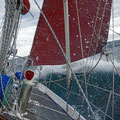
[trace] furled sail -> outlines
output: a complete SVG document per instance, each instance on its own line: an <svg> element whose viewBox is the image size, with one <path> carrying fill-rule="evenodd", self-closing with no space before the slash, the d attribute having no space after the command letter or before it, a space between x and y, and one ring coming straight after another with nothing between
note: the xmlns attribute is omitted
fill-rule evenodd
<svg viewBox="0 0 120 120"><path fill-rule="evenodd" d="M13 44L12 40L13 42L16 38L16 36L19 20L20 14L21 12L20 5L18 5L18 1L16 0L5 0L5 13L4 20L1 33L0 40L0 73L3 67L4 69L4 63L5 65L6 61L5 59L9 59L7 58L8 56L7 57L9 49L10 47L12 51L13 48L11 48L12 45L10 44Z"/></svg>
<svg viewBox="0 0 120 120"><path fill-rule="evenodd" d="M72 62L84 58L91 56L97 53L101 52L102 49L106 44L108 36L110 17L112 0L69 0L69 9L70 39L70 48L71 60ZM52 33L44 19L42 15L40 15L36 32L34 39L34 40L30 55L34 60L35 65L53 65L63 64L67 63ZM64 19L63 0L44 0L43 9L42 9L51 26L65 52L65 38Z"/></svg>
<svg viewBox="0 0 120 120"><path fill-rule="evenodd" d="M20 14L24 14L28 13L28 11L30 8L30 4L28 0L5 0L5 15L3 20L4 20L3 24L2 25L2 29L0 39L0 72L1 72L3 68L3 71L6 63L6 62L10 55L11 54L15 53L16 51L14 47L16 39L18 27L19 24Z"/></svg>

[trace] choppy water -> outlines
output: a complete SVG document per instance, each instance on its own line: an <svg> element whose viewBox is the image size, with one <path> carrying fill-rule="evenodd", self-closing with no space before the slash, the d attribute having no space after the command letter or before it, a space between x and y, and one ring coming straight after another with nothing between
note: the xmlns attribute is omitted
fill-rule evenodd
<svg viewBox="0 0 120 120"><path fill-rule="evenodd" d="M110 54L110 58L112 59L114 54L114 62L115 68L113 73L113 66L109 59L105 56L103 56L99 63L96 67L90 74L86 74L86 79L85 78L81 72L82 70L81 66L82 62L80 61L76 62L72 64L73 70L75 71L81 85L85 93L85 79L87 82L88 83L87 85L88 99L91 104L92 107L98 120L103 120L104 116L104 113L102 112L105 112L108 100L108 98L112 89L113 79L113 75L114 77L114 83L115 93L120 94L120 81L120 77L118 73L120 72L120 64L119 66L120 60L120 53L119 55L120 47L120 43L119 41L115 41L114 46L114 53L112 54ZM67 94L67 82L65 72L65 66L47 66L42 68L40 82L42 82L48 86L49 88L66 101L79 111L80 113L81 114L88 120L88 114L87 105L85 101L82 96L82 94L79 89L74 79L72 80L72 84L71 93L70 91L69 99L66 99L68 95ZM120 95L119 96L115 94L114 99L114 119L116 120L120 120ZM107 114L110 115L106 117L106 120L111 120L112 114L112 95L109 104L108 110ZM107 44L106 48L108 53L111 53L113 48L112 49L113 42L111 42ZM100 56L100 54L97 54L94 59L93 66L95 65L98 60ZM90 120L92 120L93 117L91 113L90 114Z"/></svg>
<svg viewBox="0 0 120 120"><path fill-rule="evenodd" d="M103 88L103 89L112 90L112 86L113 74L112 72L100 72L99 71L91 73L91 75L87 75L87 82L89 78L89 85L87 86L88 96L89 102L93 104L100 109L96 109L93 105L91 105L93 109L98 120L103 120L104 115L100 110L104 111L105 112L108 99L109 95L109 92L96 88L90 85L90 84ZM66 98L67 94L66 91L67 85L65 75L55 73L57 74L52 74L52 78L51 79L51 75L47 75L47 79L40 79L40 81L44 81L44 82L46 85L45 80L47 81L47 86L58 95L65 100L67 100ZM69 96L68 103L70 104L80 112L84 117L88 119L88 116L87 105L84 99L81 98L82 94L79 90L78 86L75 81L74 78L72 84L71 92ZM116 94L115 96L114 113L114 119L116 120L120 120L120 96L119 98ZM115 76L115 93L120 93L120 78L116 73ZM85 93L85 86L84 77L80 75L82 74L77 74L78 77L81 85ZM111 117L112 115L112 97L111 97L107 114ZM93 117L90 113L90 120L92 120ZM108 117L106 117L106 120L112 120ZM53 82L50 81L53 80ZM77 95L80 94L80 96Z"/></svg>
<svg viewBox="0 0 120 120"><path fill-rule="evenodd" d="M103 120L104 115L103 112L105 112L108 99L110 92L107 92L111 90L112 90L113 74L113 66L109 59L105 56L103 56L96 68L89 74L86 74L86 80L84 76L83 77L82 66L83 61L78 61L72 64L72 67L75 72L84 91L85 92L86 92L85 89L86 85L85 84L85 79L88 84L87 85L88 99L95 113L95 115L97 118L97 120ZM54 92L59 96L69 103L71 105L80 112L81 116L82 115L88 120L88 114L87 105L84 99L83 100L83 96L78 87L78 86L73 78L72 83L72 85L68 99L66 99L68 95L67 92L67 87L66 72L65 65L61 65L63 66L43 66L43 67L41 71L41 76L39 80L41 82L46 85ZM120 64L119 66L120 60L120 53L119 55L120 47L120 43L119 41L115 41L114 45L114 64L116 68L114 72L115 86L114 84L115 89L115 93L120 94L120 76L118 74L120 71ZM120 95L119 96L115 94L114 105L114 120L120 120ZM112 119L108 118L112 116L112 95L111 97L107 114L110 116L106 118L106 120L110 120ZM112 46L113 42L110 42L106 47L106 48L109 54L110 53L112 52ZM22 61L19 61L22 59L16 59L17 63L19 63L17 72L18 71L22 69L21 68ZM94 61L92 67L95 65L98 60L100 56L100 54L99 54L95 56ZM90 114L90 120L92 120L93 117L91 113ZM113 54L110 54L110 57L112 60ZM89 58L88 61L88 63L90 63L89 60L91 60L91 58ZM89 68L89 65L86 67ZM36 77L38 78L37 74ZM117 72L116 70L117 68Z"/></svg>

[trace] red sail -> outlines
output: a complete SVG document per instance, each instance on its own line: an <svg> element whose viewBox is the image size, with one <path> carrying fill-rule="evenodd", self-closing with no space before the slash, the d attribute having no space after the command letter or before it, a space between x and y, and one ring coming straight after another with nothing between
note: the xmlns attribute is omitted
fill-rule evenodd
<svg viewBox="0 0 120 120"><path fill-rule="evenodd" d="M106 44L108 36L109 24L110 20L111 8L112 0L77 0L77 7L76 6L76 0L68 0L69 4L69 14L70 34L70 44L71 62L76 61L82 59L100 52L102 49ZM63 64L67 63L53 35L44 19L42 15L40 15L36 32L34 40L32 49L30 55L34 60L35 65L56 65ZM65 36L64 21L64 17L63 0L44 0L43 9L43 11L57 37L65 52ZM78 8L78 14L80 15L77 15L77 10L76 8ZM81 38L80 35L80 30L81 32Z"/></svg>

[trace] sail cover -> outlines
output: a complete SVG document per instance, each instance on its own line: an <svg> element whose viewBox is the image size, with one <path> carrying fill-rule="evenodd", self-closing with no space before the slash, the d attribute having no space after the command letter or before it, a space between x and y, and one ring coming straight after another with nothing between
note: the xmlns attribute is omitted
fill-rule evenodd
<svg viewBox="0 0 120 120"><path fill-rule="evenodd" d="M27 12L28 14L29 8L30 10L30 5L29 0L23 0L24 7L22 9L22 13L24 16ZM20 0L18 0L18 1L19 1Z"/></svg>
<svg viewBox="0 0 120 120"><path fill-rule="evenodd" d="M70 46L71 62L76 61L90 56L99 53L106 44L108 36L110 17L112 0L69 0L69 10L70 38ZM33 44L30 55L34 60L35 65L56 65L63 64L67 63L54 37L43 16L41 14L38 22L37 29L35 35ZM46 17L57 37L61 45L65 52L65 34L64 17L63 0L44 0L43 9L42 9Z"/></svg>

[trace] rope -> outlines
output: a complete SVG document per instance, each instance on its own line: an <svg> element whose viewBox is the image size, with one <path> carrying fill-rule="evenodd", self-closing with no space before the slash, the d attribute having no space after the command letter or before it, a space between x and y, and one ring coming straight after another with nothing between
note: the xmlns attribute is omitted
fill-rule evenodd
<svg viewBox="0 0 120 120"><path fill-rule="evenodd" d="M17 113L14 111L12 109L10 105L11 104L9 104L4 92L2 80L2 78L0 74L0 79L1 83L2 91L4 98L7 103L7 104L12 112L13 112L16 117L17 117Z"/></svg>
<svg viewBox="0 0 120 120"><path fill-rule="evenodd" d="M78 3L77 0L74 2L76 2L76 6L77 18L78 23L79 35L80 43L82 55L82 60L84 58L83 45L82 36L80 23L80 19L78 7ZM88 95L86 83L86 74L85 70L84 59L83 61L83 66L84 74L85 86L86 86L85 89L86 95L88 99ZM88 111L88 115L89 117L89 113ZM79 114L80 114L80 113L79 112Z"/></svg>
<svg viewBox="0 0 120 120"><path fill-rule="evenodd" d="M99 108L93 104L94 103L88 102L98 110L100 111L105 115L111 119L113 119L111 117ZM78 94L74 92L71 92L71 93L83 98L84 99L83 95L82 97L81 94ZM59 86L65 90L67 91L68 90L59 84L55 83L55 84Z"/></svg>
<svg viewBox="0 0 120 120"><path fill-rule="evenodd" d="M61 51L61 50L70 68L72 73L80 90L82 93L86 101L86 102L90 108L90 110L94 117L95 116L90 104L89 104L89 102L73 70L72 70L71 66L60 43L59 43L59 41L57 37L55 34L51 26L50 25L42 10L40 9L40 7L36 1L36 0L34 0L38 8L38 7L46 22L48 25L52 33L53 33L53 35ZM94 118L95 118L95 117Z"/></svg>
<svg viewBox="0 0 120 120"><path fill-rule="evenodd" d="M91 38L90 45L93 39L95 33L96 34L96 31L95 28L96 28L97 17L98 18L99 12L100 11L101 0L100 1L98 6L98 9L96 14L95 26L94 26L94 30L93 30L92 38ZM99 32L97 36L100 37L101 29L102 27L103 18L104 18L105 10L106 9L106 4L108 0L105 1L105 4L103 9L102 19L101 19L100 28L99 28ZM98 44L98 38L97 38L96 47L95 47L94 55L95 55L96 52L96 49L97 49L97 44ZM91 68L93 64L93 61L94 61L94 56L93 56L93 58L91 57ZM89 55L92 49L91 48L92 46L89 47L89 52L88 52L88 55ZM87 62L86 62L86 66L87 66ZM92 59L93 59L93 60Z"/></svg>
<svg viewBox="0 0 120 120"><path fill-rule="evenodd" d="M106 107L105 115L104 116L104 120L106 119L106 117L109 105L111 97L112 92L110 90L109 98L108 96L108 101Z"/></svg>
<svg viewBox="0 0 120 120"><path fill-rule="evenodd" d="M7 61L10 56L11 55L5 56L7 55L7 51L11 44L11 43L13 39L12 50L14 46L15 47L16 38L17 34L17 30L19 22L19 19L21 11L21 6L18 11L16 8L16 0L11 2L7 0L5 2L6 12L5 17L2 34L2 42L1 46L0 61L1 65L0 63L0 70L1 68L6 61ZM3 89L2 79L1 82L2 90L5 102L7 102L8 107L9 105L10 111L12 111L14 115L18 118L17 113L13 110L9 104ZM22 117L21 115L22 119L25 119Z"/></svg>
<svg viewBox="0 0 120 120"><path fill-rule="evenodd" d="M15 33L15 28L19 21L20 10L16 10L16 2L10 3L9 5L9 1L5 1L6 5L6 10L4 23L3 27L4 25L2 32L1 38L2 42L0 48L1 46L0 59L0 69L1 69L4 63L7 53L8 47L9 47L13 37L14 31Z"/></svg>
<svg viewBox="0 0 120 120"><path fill-rule="evenodd" d="M112 91L107 89L91 84L88 82L89 83L85 83L90 86L104 91L110 93ZM56 83L61 81L66 80L66 78L62 78L62 79L55 80L47 81L47 83L51 82ZM120 97L120 94L118 93L113 93L117 96ZM79 81L79 82L84 83L84 81L80 80ZM43 83L45 82L41 82L39 83ZM80 76L78 75L77 75L78 77ZM48 78L47 77L47 79L48 79ZM71 93L72 93L72 92L71 91Z"/></svg>
<svg viewBox="0 0 120 120"><path fill-rule="evenodd" d="M34 19L34 15L29 11L27 7L23 2L23 0L20 0L21 5L24 7L25 7L25 8Z"/></svg>
<svg viewBox="0 0 120 120"><path fill-rule="evenodd" d="M92 42L94 35L96 32L95 31L97 30L95 30L97 22L97 19L99 15L100 8L101 2L101 0L100 0L98 5L98 9L97 9L95 22L93 31L91 40L90 41L90 45L92 44ZM88 53L88 57L91 51L91 48L92 46L89 47ZM86 61L86 65L87 67L87 63ZM87 59L88 61L88 58ZM91 59L92 59L92 58L91 57Z"/></svg>
<svg viewBox="0 0 120 120"><path fill-rule="evenodd" d="M77 4L78 6L77 0L75 0L76 4L77 17L78 26L79 32L79 36L81 49L82 55L82 60L84 58L83 47L82 34L81 32L80 19L78 7Z"/></svg>
<svg viewBox="0 0 120 120"><path fill-rule="evenodd" d="M111 29L110 30L120 36L120 33L117 32Z"/></svg>

